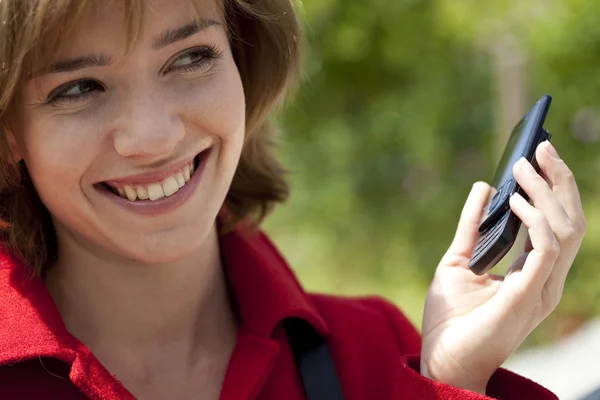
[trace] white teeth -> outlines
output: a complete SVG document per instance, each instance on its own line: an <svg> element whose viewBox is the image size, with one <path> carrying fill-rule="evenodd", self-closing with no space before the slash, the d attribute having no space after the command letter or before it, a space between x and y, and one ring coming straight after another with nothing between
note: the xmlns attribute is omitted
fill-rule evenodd
<svg viewBox="0 0 600 400"><path fill-rule="evenodd" d="M179 190L179 187L176 178L172 176L167 178L162 182L162 188L163 186L165 196L170 196L175 193Z"/></svg>
<svg viewBox="0 0 600 400"><path fill-rule="evenodd" d="M185 184L186 182L182 172L179 172L175 174L175 178L177 182L179 188L182 188Z"/></svg>
<svg viewBox="0 0 600 400"><path fill-rule="evenodd" d="M139 186L136 190L138 198L142 200L146 200L149 198L147 190L143 186Z"/></svg>
<svg viewBox="0 0 600 400"><path fill-rule="evenodd" d="M163 188L161 184L153 183L155 184L150 184L148 187L148 192L149 200L153 201L164 197L165 195Z"/></svg>
<svg viewBox="0 0 600 400"><path fill-rule="evenodd" d="M173 195L189 181L194 172L194 168L193 163L191 163L164 180L160 183L154 183L147 185L134 187L131 185L125 185L119 188L113 187L121 197L126 198L131 201L142 200L148 200L152 201Z"/></svg>
<svg viewBox="0 0 600 400"><path fill-rule="evenodd" d="M136 192L131 186L127 185L123 187L125 188L124 189L126 197L131 201L135 201L137 197L137 193Z"/></svg>

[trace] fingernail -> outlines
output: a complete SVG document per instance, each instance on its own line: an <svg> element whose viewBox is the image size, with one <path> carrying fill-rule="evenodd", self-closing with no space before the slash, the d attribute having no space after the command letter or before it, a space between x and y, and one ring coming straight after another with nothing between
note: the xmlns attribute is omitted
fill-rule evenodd
<svg viewBox="0 0 600 400"><path fill-rule="evenodd" d="M560 157L557 152L553 145L548 141L545 141L545 150L555 159L560 160Z"/></svg>
<svg viewBox="0 0 600 400"><path fill-rule="evenodd" d="M519 168L528 175L533 176L537 174L537 173L530 163L524 158L522 158L518 161L519 165Z"/></svg>
<svg viewBox="0 0 600 400"><path fill-rule="evenodd" d="M511 198L519 199L523 197L517 192L515 192L510 195L510 199L513 199ZM519 200L515 200L517 201Z"/></svg>

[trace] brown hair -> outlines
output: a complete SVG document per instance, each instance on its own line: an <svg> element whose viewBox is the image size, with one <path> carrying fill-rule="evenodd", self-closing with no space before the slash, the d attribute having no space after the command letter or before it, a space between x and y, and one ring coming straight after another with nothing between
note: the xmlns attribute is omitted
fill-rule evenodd
<svg viewBox="0 0 600 400"><path fill-rule="evenodd" d="M301 29L292 0L216 0L227 21L231 46L243 83L246 100L246 136L241 158L225 202L226 216L221 225L221 232L229 231L242 220L249 220L252 226L258 226L275 204L286 199L289 191L283 169L274 155L274 129L268 118L298 76L301 54ZM75 27L79 16L94 4L97 0L0 0L0 117L3 121L21 83L37 70L44 67L55 50ZM56 255L56 240L49 214L36 193L23 163L14 163L5 133L3 128L0 137L0 224L4 246L26 262L38 276L54 263ZM126 21L130 43L139 35L145 2L141 0L123 0L126 7ZM198 11L198 0L191 0Z"/></svg>

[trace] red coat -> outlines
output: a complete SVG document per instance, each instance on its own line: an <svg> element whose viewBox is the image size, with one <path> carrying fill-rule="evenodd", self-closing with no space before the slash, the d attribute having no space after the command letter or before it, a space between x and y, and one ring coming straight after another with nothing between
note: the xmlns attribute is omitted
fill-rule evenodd
<svg viewBox="0 0 600 400"><path fill-rule="evenodd" d="M236 232L221 238L221 244L228 275L239 309L242 321L237 343L228 367L220 399L299 400L305 398L293 356L280 323L283 318L294 316L305 320L328 339L346 400L383 399L484 399L488 397L432 381L419 374L420 337L417 331L395 306L378 297L349 298L305 293L284 260L265 236L261 234L246 238ZM41 280L28 280L26 269L5 253L0 253L0 399L133 399L132 395L104 368L87 347L67 332L58 311ZM501 399L557 399L554 395L531 381L501 369L492 378L488 386L488 393Z"/></svg>

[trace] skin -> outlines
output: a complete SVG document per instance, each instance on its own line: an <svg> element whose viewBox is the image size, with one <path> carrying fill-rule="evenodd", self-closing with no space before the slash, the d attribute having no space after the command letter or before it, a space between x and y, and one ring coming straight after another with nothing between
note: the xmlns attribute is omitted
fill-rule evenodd
<svg viewBox="0 0 600 400"><path fill-rule="evenodd" d="M104 366L139 399L218 398L238 329L228 297L219 251L215 221L235 172L243 144L245 125L245 101L242 83L230 49L222 15L209 5L202 6L201 18L218 22L194 35L160 49L153 49L154 38L167 29L176 29L188 23L195 14L187 0L151 0L145 14L142 34L129 53L125 53L126 42L122 8L118 2L102 3L83 18L73 41L62 46L53 62L100 52L113 59L109 66L92 66L67 72L42 74L23 84L9 118L10 138L16 159L24 159L37 192L51 214L56 229L59 257L46 282L69 331L91 349ZM167 214L149 217L129 212L99 192L94 184L142 173L160 171L174 163L189 159L208 147L212 148L199 185L185 204ZM47 98L58 87L85 78L87 83L66 88L61 96L88 94L48 104ZM215 58L208 57L205 48L218 48Z"/></svg>
<svg viewBox="0 0 600 400"><path fill-rule="evenodd" d="M484 394L487 383L494 372L525 339L556 307L562 295L565 280L583 239L586 223L578 190L572 173L549 142L544 142L536 149L536 158L541 168L541 174L536 173L527 161L515 164L513 171L516 180L533 202L533 207L519 195L511 196L510 207L528 229L528 239L524 252L511 267L506 277L489 274L478 276L469 271L468 264L477 239L477 231L482 209L486 202L490 188L487 184L479 182L475 184L465 204L453 243L439 264L426 299L422 333L421 373L433 379Z"/></svg>
<svg viewBox="0 0 600 400"><path fill-rule="evenodd" d="M226 367L235 343L237 326L228 296L219 253L215 221L234 174L243 144L245 107L242 83L229 47L222 17L206 4L201 16L221 23L159 50L152 49L153 38L165 30L186 24L194 13L185 0L151 0L140 39L126 55L122 15L118 2L106 3L83 18L72 43L66 43L56 56L56 60L102 52L114 59L110 65L38 76L23 85L8 118L9 136L16 159L25 161L38 194L52 215L58 238L59 257L46 282L69 331L87 345L109 371L140 399L218 399ZM567 166L542 144L536 153L544 177L515 166L515 178L534 201L534 207L515 195L509 204L529 229L530 245L506 278L490 275L476 276L466 268L477 237L477 223L489 191L487 184L477 183L465 205L453 243L439 265L429 291L424 312L421 374L439 381L483 393L490 376L558 303L566 276L582 240L586 225L576 184ZM96 191L95 183L153 171L196 154L206 147L212 148L199 188L186 204L167 215L150 218L127 212ZM57 87L86 77L99 84L70 87L71 95L83 90L92 93L82 99L48 104L47 98ZM185 51L200 46L215 46L221 55L195 70L171 68L190 64L199 54L185 56Z"/></svg>

